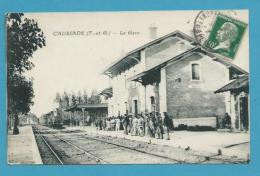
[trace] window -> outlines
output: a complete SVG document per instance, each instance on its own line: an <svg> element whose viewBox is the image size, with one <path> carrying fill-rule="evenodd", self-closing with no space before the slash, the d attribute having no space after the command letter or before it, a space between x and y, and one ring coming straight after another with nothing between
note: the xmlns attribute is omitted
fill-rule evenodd
<svg viewBox="0 0 260 176"><path fill-rule="evenodd" d="M200 80L200 73L199 68L199 64L193 64L191 65L192 67L192 80Z"/></svg>

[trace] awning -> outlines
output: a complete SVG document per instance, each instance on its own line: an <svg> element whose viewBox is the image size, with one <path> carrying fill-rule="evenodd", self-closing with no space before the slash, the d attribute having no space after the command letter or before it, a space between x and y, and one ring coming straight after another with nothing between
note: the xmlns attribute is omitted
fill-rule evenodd
<svg viewBox="0 0 260 176"><path fill-rule="evenodd" d="M245 76L239 77L235 80L226 85L219 89L214 92L215 93L219 93L228 91L241 90L248 90L249 84L248 75L243 75Z"/></svg>
<svg viewBox="0 0 260 176"><path fill-rule="evenodd" d="M65 109L64 111L69 111L82 110L84 108L86 111L92 109L106 109L108 108L108 104L106 103L103 103L99 104L79 104L71 106Z"/></svg>
<svg viewBox="0 0 260 176"><path fill-rule="evenodd" d="M128 78L129 81L136 81L142 83L144 85L150 84L156 82L160 82L160 67L156 67L156 68L151 69L140 73L132 77Z"/></svg>
<svg viewBox="0 0 260 176"><path fill-rule="evenodd" d="M132 77L128 78L129 81L136 81L141 82L142 77L146 76L146 74L147 76L149 72L147 71L143 71L145 72L142 72Z"/></svg>
<svg viewBox="0 0 260 176"><path fill-rule="evenodd" d="M105 89L100 92L99 95L102 95L108 98L111 98L113 95L113 88L111 87L109 87Z"/></svg>
<svg viewBox="0 0 260 176"><path fill-rule="evenodd" d="M139 63L140 61L141 55L140 57L140 52L135 53L129 54L125 56L122 58L121 58L106 69L105 70L103 73L104 74L112 76L113 75L117 75L119 73L124 72L122 71L126 70Z"/></svg>

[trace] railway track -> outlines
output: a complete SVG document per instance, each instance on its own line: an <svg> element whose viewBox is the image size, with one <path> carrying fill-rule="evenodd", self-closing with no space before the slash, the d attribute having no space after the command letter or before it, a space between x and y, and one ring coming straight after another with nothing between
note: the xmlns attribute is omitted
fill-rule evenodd
<svg viewBox="0 0 260 176"><path fill-rule="evenodd" d="M148 155L161 158L169 160L174 162L181 163L187 163L187 161L179 160L165 156L159 155L157 154L144 151L134 148L123 145L118 144L110 142L96 138L92 137L83 136L83 138L90 139L88 140L93 140L103 143L108 144L121 148L129 150L136 152L137 152Z"/></svg>
<svg viewBox="0 0 260 176"><path fill-rule="evenodd" d="M184 161L177 160L169 157L151 153L143 151L129 147L121 145L116 144L111 142L107 142L102 140L99 140L95 138L87 137L87 139L92 141L96 141L100 143L112 146L113 147L107 147L110 149L115 149L126 150L130 151L133 153L140 153L144 155L146 155L150 157L155 157L161 159L168 160L170 164L171 163L184 163ZM84 154L92 157L96 162L96 163L109 164L110 164L110 162L101 157L96 154L93 153L89 150L85 149L82 147L73 143L66 139L56 135L57 134L48 133L48 135L51 135L57 139L78 150L84 152L81 154ZM36 131L38 135L42 135L41 136L48 144L48 146L54 155L54 156L59 156L58 152L55 152L55 150L49 143L41 133L39 129L35 126L34 127L33 126L35 132ZM62 161L62 156L60 159L61 163Z"/></svg>
<svg viewBox="0 0 260 176"><path fill-rule="evenodd" d="M187 163L191 164L208 163L245 163L242 161L231 161L230 158L223 158L222 156L216 155L207 156L192 154L188 154L197 160L190 160L175 158L169 155L160 153L152 152L145 150L141 147L136 147L130 146L126 144L122 144L119 142L108 139L104 139L99 137L100 136L94 137L86 134L74 133L69 133L69 135L63 132L45 127L40 126L40 130L35 125L34 127L35 131L43 137L44 142L48 148L52 148L52 153L56 153L56 156L63 156L59 158L63 162L64 158L67 157L73 158L78 156L65 156L60 154L59 155L60 151L66 152L67 149L80 151L81 153L76 155L82 155L81 159L87 156L91 162L90 164L103 164L118 163L119 160L111 160L112 154L113 152L118 153L122 153L122 156L126 155L140 155L139 158L145 158L149 163L149 158L154 159L158 161L157 163ZM43 131L46 130L46 132L49 136L48 137L52 136L53 140L48 142L44 136L42 135L40 131ZM57 142L66 144L66 146L63 145L58 151L53 148L59 143ZM130 162L134 159L129 156L130 160L121 161L124 163ZM88 161L83 162L79 160L78 164L89 164ZM109 157L104 154L105 150L110 157ZM70 162L65 162L65 164L75 164ZM118 158L120 159L121 155L118 154Z"/></svg>
<svg viewBox="0 0 260 176"><path fill-rule="evenodd" d="M54 148L51 145L40 132L37 128L33 127L34 134L36 139L39 150L40 151L43 162L50 164L59 164L63 165L64 164L62 160L56 152ZM39 147L40 146L42 147ZM47 147L44 147L45 146Z"/></svg>
<svg viewBox="0 0 260 176"><path fill-rule="evenodd" d="M82 153L90 156L93 157L96 161L97 163L101 163L100 162L105 164L109 164L109 162L98 156L90 152L89 151L82 148L81 147L74 144L66 140L61 138L56 135L53 134L53 136L54 136L59 139L59 140L64 142L65 143L66 143L71 146L75 148L76 149L80 150L81 151L85 153Z"/></svg>
<svg viewBox="0 0 260 176"><path fill-rule="evenodd" d="M196 162L188 162L190 161L176 159L166 156L159 155L154 153L148 152L138 149L134 148L124 145L114 143L97 138L78 134L79 135L84 138L92 140L95 140L104 143L109 144L126 149L142 153L153 156L162 158L171 160L176 162L180 164L200 164L205 163L211 161L213 161L221 163L230 163L230 159L218 158L221 155L217 154L214 154L209 156L201 155L192 154L192 155L197 157L201 157L204 158L200 161ZM231 163L235 164L244 163L244 161L234 161Z"/></svg>
<svg viewBox="0 0 260 176"><path fill-rule="evenodd" d="M61 138L58 136L54 134L50 134L53 136L64 143L65 143L70 146L77 150L84 152L80 154L82 154L87 155L93 158L96 162L96 163L100 163L109 164L109 162L104 160L104 159L82 148L81 147L74 144L66 140ZM33 130L44 142L44 143L51 152L52 154L59 163L57 164L64 164L64 162L62 161L63 159L60 155L52 145L48 142L44 136L37 127L36 128L34 125ZM70 163L65 163L65 164L69 164ZM48 155L47 157L49 157Z"/></svg>

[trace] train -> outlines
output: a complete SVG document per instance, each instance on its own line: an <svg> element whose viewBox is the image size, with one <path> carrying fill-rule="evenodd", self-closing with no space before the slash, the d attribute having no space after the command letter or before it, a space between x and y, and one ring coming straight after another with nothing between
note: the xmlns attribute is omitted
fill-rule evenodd
<svg viewBox="0 0 260 176"><path fill-rule="evenodd" d="M40 117L39 122L40 124L46 126L59 129L63 128L63 123L62 116L60 112L60 110L56 109L58 110L51 111L48 113L44 114Z"/></svg>

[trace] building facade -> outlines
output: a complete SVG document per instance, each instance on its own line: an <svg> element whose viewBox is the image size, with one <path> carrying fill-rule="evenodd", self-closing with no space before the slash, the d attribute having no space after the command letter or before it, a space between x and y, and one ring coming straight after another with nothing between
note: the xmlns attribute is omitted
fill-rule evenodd
<svg viewBox="0 0 260 176"><path fill-rule="evenodd" d="M238 77L232 81L228 84L215 91L215 93L222 94L226 92L230 92L230 113L232 121L232 127L234 130L243 131L247 131L251 128L249 123L250 119L249 112L249 84L249 79L248 75L244 75L239 77Z"/></svg>
<svg viewBox="0 0 260 176"><path fill-rule="evenodd" d="M134 114L145 112L167 112L173 119L175 125L184 124L190 126L208 126L217 127L216 118L225 114L225 112L230 112L230 92L226 92L222 94L214 94L215 91L232 80L234 76L247 74L245 71L225 59L216 57L216 56L206 51L198 45L194 39L179 31L174 32L152 41L128 53L107 68L103 73L110 77L111 89L111 94L105 94L108 99L108 116L115 116L129 113Z"/></svg>

